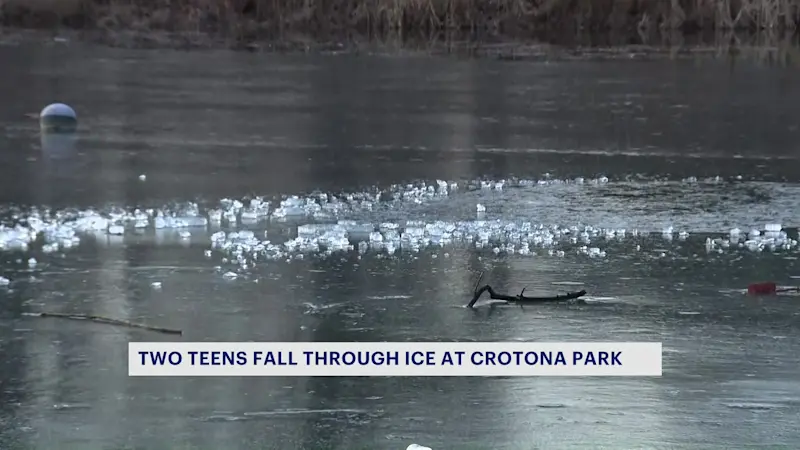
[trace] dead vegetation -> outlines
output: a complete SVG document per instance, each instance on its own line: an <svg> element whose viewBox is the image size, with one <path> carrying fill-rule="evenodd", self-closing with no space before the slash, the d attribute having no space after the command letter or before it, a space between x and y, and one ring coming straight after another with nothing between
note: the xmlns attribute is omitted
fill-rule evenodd
<svg viewBox="0 0 800 450"><path fill-rule="evenodd" d="M290 33L325 34L358 33L364 35L382 35L388 32L399 34L414 32L437 33L451 31L508 35L572 30L585 32L616 31L645 33L679 31L759 30L794 31L800 24L800 1L796 0L0 0L0 23L10 26L48 28L59 26L83 29L151 31L218 34L240 41L254 40L258 37L279 37Z"/></svg>

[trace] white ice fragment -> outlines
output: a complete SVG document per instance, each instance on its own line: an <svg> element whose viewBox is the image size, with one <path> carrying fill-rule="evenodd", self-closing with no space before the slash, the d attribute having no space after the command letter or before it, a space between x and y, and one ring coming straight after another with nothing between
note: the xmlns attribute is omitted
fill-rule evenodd
<svg viewBox="0 0 800 450"><path fill-rule="evenodd" d="M207 258L209 258L213 255L212 254L211 250L205 250L204 252L204 256Z"/></svg>
<svg viewBox="0 0 800 450"><path fill-rule="evenodd" d="M139 175L138 179L141 181L145 181L146 179L146 175L144 174L140 174L142 175Z"/></svg>
<svg viewBox="0 0 800 450"><path fill-rule="evenodd" d="M477 204L476 206L477 212L485 212L486 210L485 206L481 204Z"/></svg>
<svg viewBox="0 0 800 450"><path fill-rule="evenodd" d="M351 220L340 220L336 223L343 228L349 233L354 234L363 234L367 235L375 230L374 224L368 223L359 223L355 221Z"/></svg>
<svg viewBox="0 0 800 450"><path fill-rule="evenodd" d="M250 205L241 211L241 220L245 222L251 221L250 222L259 220L268 216L270 211L270 203L265 201L261 198L255 198L250 200Z"/></svg>
<svg viewBox="0 0 800 450"><path fill-rule="evenodd" d="M765 231L770 232L780 232L782 228L781 224L773 223L769 223L765 225Z"/></svg>
<svg viewBox="0 0 800 450"><path fill-rule="evenodd" d="M380 224L379 225L379 230L383 232L390 230L398 230L399 228L399 224L391 222L385 222Z"/></svg>
<svg viewBox="0 0 800 450"><path fill-rule="evenodd" d="M0 276L0 287L7 286L10 284L10 280L7 278Z"/></svg>
<svg viewBox="0 0 800 450"><path fill-rule="evenodd" d="M86 215L75 220L75 229L79 231L96 231L108 229L109 225L109 220L92 212L88 212Z"/></svg>
<svg viewBox="0 0 800 450"><path fill-rule="evenodd" d="M193 216L185 216L183 217L156 217L154 221L154 225L156 229L169 228L177 228L200 227L206 227L209 221L205 217Z"/></svg>
<svg viewBox="0 0 800 450"><path fill-rule="evenodd" d="M223 214L222 210L217 209L213 209L208 211L208 215L209 221L214 222L212 223L217 223L221 222Z"/></svg>
<svg viewBox="0 0 800 450"><path fill-rule="evenodd" d="M152 288L155 289L161 289L162 285L162 283L160 282L152 282L151 285Z"/></svg>
<svg viewBox="0 0 800 450"><path fill-rule="evenodd" d="M120 225L112 225L108 227L108 234L113 235L123 235L124 233L124 227Z"/></svg>
<svg viewBox="0 0 800 450"><path fill-rule="evenodd" d="M179 232L179 236L183 239L188 239L191 237L191 233L188 231L184 231L186 230Z"/></svg>
<svg viewBox="0 0 800 450"><path fill-rule="evenodd" d="M223 278L228 280L232 280L238 278L238 274L230 271L223 274Z"/></svg>
<svg viewBox="0 0 800 450"><path fill-rule="evenodd" d="M281 201L279 206L274 213L274 216L280 218L290 216L299 216L304 215L308 212L304 207L304 201L296 196L292 196L282 201Z"/></svg>
<svg viewBox="0 0 800 450"><path fill-rule="evenodd" d="M411 444L405 449L408 450L433 450L432 448L416 444Z"/></svg>

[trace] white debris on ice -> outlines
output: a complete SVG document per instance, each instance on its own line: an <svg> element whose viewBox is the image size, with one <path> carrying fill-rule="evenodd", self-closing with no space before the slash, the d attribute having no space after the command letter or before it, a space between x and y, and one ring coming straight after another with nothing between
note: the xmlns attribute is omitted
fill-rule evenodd
<svg viewBox="0 0 800 450"><path fill-rule="evenodd" d="M723 253L723 251L732 247L737 248L742 248L753 252L789 250L796 248L798 244L798 241L789 237L780 224L765 224L763 233L757 229L752 229L745 238L741 235L741 231L737 228L730 230L729 235L725 238L706 238L706 251L711 252Z"/></svg>
<svg viewBox="0 0 800 450"><path fill-rule="evenodd" d="M540 254L558 257L575 254L593 258L604 258L611 242L640 237L640 232L635 229L597 227L589 225L537 223L534 219L452 220L386 220L393 215L382 213L449 198L454 192L479 190L483 196L501 196L504 191L519 187L534 189L547 186L570 185L582 190L596 189L609 182L608 178L561 180L552 178L548 175L542 180L504 180L461 183L439 180L432 183L414 183L339 195L321 193L287 196L271 201L263 197L220 200L217 205L205 206L190 202L155 208L53 211L45 208L14 214L13 220L0 223L0 251L27 251L40 244L43 253L60 252L76 246L88 235L124 235L148 229L174 229L185 244L210 233L211 247L203 252L208 259L217 256L223 263L239 266L222 277L237 278L239 270L252 267L262 261L288 261L310 254L328 256L338 252L355 252L363 254L371 250L391 255L399 251L414 253L430 247L437 248L454 245L482 249L500 256L509 255L527 256ZM776 251L797 248L797 241L789 237L779 223L767 223L762 229L754 228L746 234L736 227L720 237L706 239L706 250L718 252L736 248L757 252L765 250ZM295 227L296 233L284 239L269 238L264 234L243 229L246 225L265 220L273 220L282 223L290 220L302 222ZM689 238L689 231L668 225L660 229L662 236L670 241L676 233L680 240ZM473 203L478 213L487 210L483 203ZM659 235L657 228L647 234ZM687 179L686 183L697 183L696 179Z"/></svg>

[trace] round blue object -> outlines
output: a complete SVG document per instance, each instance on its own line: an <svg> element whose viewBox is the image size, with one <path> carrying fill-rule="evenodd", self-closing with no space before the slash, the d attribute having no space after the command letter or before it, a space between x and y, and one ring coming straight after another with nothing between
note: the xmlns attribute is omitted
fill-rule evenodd
<svg viewBox="0 0 800 450"><path fill-rule="evenodd" d="M42 130L56 132L71 132L77 130L77 116L72 107L62 103L55 103L47 106L40 112L40 126Z"/></svg>

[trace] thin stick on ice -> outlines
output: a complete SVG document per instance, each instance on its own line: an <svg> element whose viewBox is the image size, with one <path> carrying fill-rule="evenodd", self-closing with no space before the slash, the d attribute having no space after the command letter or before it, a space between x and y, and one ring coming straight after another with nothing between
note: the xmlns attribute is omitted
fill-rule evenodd
<svg viewBox="0 0 800 450"><path fill-rule="evenodd" d="M516 303L520 304L527 303L552 302L572 300L579 298L587 294L585 290L574 292L568 292L562 295L558 295L542 297L538 297L524 296L525 288L518 295L514 296L497 293L489 284L478 287L483 277L483 272L481 272L474 289L474 294L467 308L472 308L484 292L488 292L491 299L498 300L503 300L510 303Z"/></svg>
<svg viewBox="0 0 800 450"><path fill-rule="evenodd" d="M145 329L151 331L169 334L182 335L182 330L158 327L116 319L93 315L74 314L47 312L36 312L34 313L23 313L23 315L33 317L53 317L77 320L83 320L114 325Z"/></svg>

